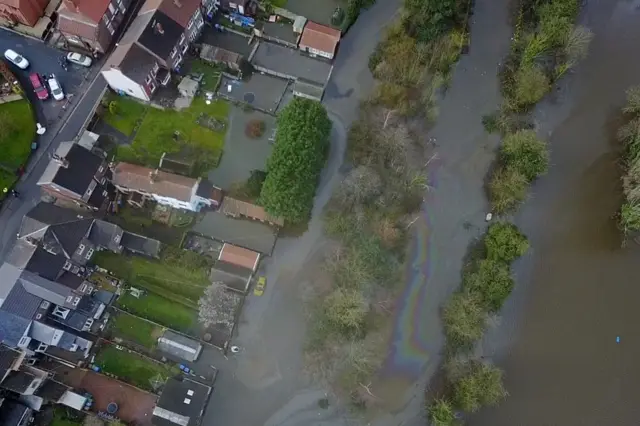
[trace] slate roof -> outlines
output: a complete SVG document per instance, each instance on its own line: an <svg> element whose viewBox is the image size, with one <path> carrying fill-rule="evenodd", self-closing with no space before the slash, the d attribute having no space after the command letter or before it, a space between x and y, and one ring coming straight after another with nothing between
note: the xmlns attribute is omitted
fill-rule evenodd
<svg viewBox="0 0 640 426"><path fill-rule="evenodd" d="M12 347L16 347L21 338L24 336L30 327L31 321L0 309L0 343L3 343L8 346Z"/></svg>
<svg viewBox="0 0 640 426"><path fill-rule="evenodd" d="M176 426L176 421L175 423L167 419L171 417L177 417L181 422L177 424L184 426L194 426L199 424L200 418L206 406L211 389L210 387L183 377L178 378L172 378L167 381L161 395L153 412L153 417L152 421L155 426ZM188 403L184 402L188 399Z"/></svg>
<svg viewBox="0 0 640 426"><path fill-rule="evenodd" d="M4 399L1 404L0 409L0 423L4 426L17 426L23 423L24 418L30 415L32 410L28 407L15 401Z"/></svg>
<svg viewBox="0 0 640 426"><path fill-rule="evenodd" d="M179 40L185 29L179 24L164 13L158 10L152 16L149 22L145 27L138 39L138 43L159 57L165 60L170 57L170 52Z"/></svg>
<svg viewBox="0 0 640 426"><path fill-rule="evenodd" d="M21 357L21 352L17 350L13 349L8 346L0 344L0 382L2 379L13 366L17 360Z"/></svg>
<svg viewBox="0 0 640 426"><path fill-rule="evenodd" d="M1 385L5 389L19 393L24 393L29 387L35 378L34 375L25 371L11 371L7 377L3 381Z"/></svg>
<svg viewBox="0 0 640 426"><path fill-rule="evenodd" d="M70 296L75 295L71 289L59 283L51 281L34 274L27 271L24 271L19 281L21 282L27 292L42 299L46 300L57 305L65 307L71 307L70 303L66 302L66 298Z"/></svg>
<svg viewBox="0 0 640 426"><path fill-rule="evenodd" d="M20 229L19 238L44 228L49 225L53 225L76 221L82 218L89 218L93 216L88 212L81 214L77 211L61 207L51 203L40 202L30 210L27 213L24 217Z"/></svg>
<svg viewBox="0 0 640 426"><path fill-rule="evenodd" d="M56 280L63 268L66 258L63 256L53 254L39 247L37 247L31 256L24 269L32 272L40 276L49 280Z"/></svg>
<svg viewBox="0 0 640 426"><path fill-rule="evenodd" d="M19 277L22 272L19 268L5 261L0 267L0 306L1 306L12 290Z"/></svg>
<svg viewBox="0 0 640 426"><path fill-rule="evenodd" d="M161 245L160 241L136 234L125 231L122 236L121 243L124 248L133 252L156 258L160 256Z"/></svg>
<svg viewBox="0 0 640 426"><path fill-rule="evenodd" d="M265 254L270 255L276 242L276 233L270 226L256 221L230 218L219 212L207 212L204 216L192 229L193 232L224 242L228 242L243 247ZM228 197L224 197L223 204Z"/></svg>
<svg viewBox="0 0 640 426"><path fill-rule="evenodd" d="M39 184L54 183L76 194L80 197L84 197L91 182L94 182L94 176L99 173L99 169L101 166L105 167L105 159L95 154L89 150L79 145L72 142L62 142L55 153L61 158L65 158L68 164L65 168L60 162L54 159L51 160L40 179Z"/></svg>
<svg viewBox="0 0 640 426"><path fill-rule="evenodd" d="M92 225L90 230L89 237L90 241L97 245L105 247L113 251L118 251L123 233L123 229L114 224L100 220L95 220Z"/></svg>
<svg viewBox="0 0 640 426"><path fill-rule="evenodd" d="M121 43L116 48L104 68L109 69L108 67L116 67L130 79L141 85L154 66L157 60L154 56L143 48L134 43L127 44L127 45Z"/></svg>
<svg viewBox="0 0 640 426"><path fill-rule="evenodd" d="M33 319L40 306L43 299L29 293L24 287L21 279L18 279L4 302L0 308L0 310L17 316L29 321Z"/></svg>
<svg viewBox="0 0 640 426"><path fill-rule="evenodd" d="M70 389L69 387L63 384L53 380L49 379L50 380L45 380L43 384L36 390L35 395L40 397L47 401L57 402L62 396L66 391Z"/></svg>

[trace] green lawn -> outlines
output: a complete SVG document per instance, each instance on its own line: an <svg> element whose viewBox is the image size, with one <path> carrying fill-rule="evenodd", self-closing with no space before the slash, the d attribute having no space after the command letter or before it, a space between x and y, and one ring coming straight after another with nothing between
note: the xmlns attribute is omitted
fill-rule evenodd
<svg viewBox="0 0 640 426"><path fill-rule="evenodd" d="M117 158L123 161L131 161L151 167L156 167L163 153L173 153L185 151L187 155L197 158L196 174L199 175L217 166L223 151L225 131L217 132L204 127L196 122L201 113L226 122L229 111L229 106L227 102L220 100L215 101L207 105L202 97L196 97L189 108L178 111L171 109L162 110L155 108L149 108L131 146L119 146L117 153ZM176 131L180 133L177 142L175 135Z"/></svg>
<svg viewBox="0 0 640 426"><path fill-rule="evenodd" d="M204 257L191 252L181 251L187 256L197 258L203 265L198 265L192 262L182 264L171 259L164 258L159 261L137 256L125 256L105 251L101 251L96 254L93 262L97 265L108 270L117 276L125 280L131 286L144 288L170 299L177 301L188 306L195 307L206 286L210 285L209 274L209 267L202 267L209 261ZM175 252L180 249L170 249Z"/></svg>
<svg viewBox="0 0 640 426"><path fill-rule="evenodd" d="M194 60L191 64L191 68L190 72L193 74L204 74L203 79L201 85L201 89L207 91L215 91L217 87L216 87L223 68L215 64L210 63L203 60Z"/></svg>
<svg viewBox="0 0 640 426"><path fill-rule="evenodd" d="M84 415L76 411L75 417L77 418L72 418L64 407L59 406L55 406L54 411L54 416L50 426L80 426L84 423L80 417Z"/></svg>
<svg viewBox="0 0 640 426"><path fill-rule="evenodd" d="M149 107L138 102L127 96L120 96L113 93L109 92L106 98L106 102L105 113L103 117L104 121L127 136L131 136L135 128L138 121L143 115L145 111ZM111 102L115 102L115 109L114 114L111 113L109 105Z"/></svg>
<svg viewBox="0 0 640 426"><path fill-rule="evenodd" d="M104 371L114 375L120 379L133 385L140 388L150 390L152 389L152 379L159 375L164 379L175 375L178 371L177 367L154 362L139 355L125 350L119 350L110 345L104 345L96 355L95 364L101 367Z"/></svg>
<svg viewBox="0 0 640 426"><path fill-rule="evenodd" d="M31 144L34 140L36 136L35 131L36 130L35 121L30 103L25 99L11 102L0 105L0 162L11 171L15 170L26 162L31 152Z"/></svg>
<svg viewBox="0 0 640 426"><path fill-rule="evenodd" d="M115 335L122 338L152 349L156 346L157 340L163 333L164 329L144 320L134 316L122 313L118 313L116 317L112 321L112 330Z"/></svg>
<svg viewBox="0 0 640 426"><path fill-rule="evenodd" d="M2 169L0 169L0 191L4 188L11 188L17 180L17 176L13 173L9 173L6 171ZM6 195L4 192L0 192L0 199L3 199Z"/></svg>
<svg viewBox="0 0 640 426"><path fill-rule="evenodd" d="M163 297L154 293L149 292L140 298L134 298L129 292L124 292L118 299L117 304L119 308L136 315L150 320L181 332L189 333L196 321L197 313L195 309L191 309L181 304Z"/></svg>

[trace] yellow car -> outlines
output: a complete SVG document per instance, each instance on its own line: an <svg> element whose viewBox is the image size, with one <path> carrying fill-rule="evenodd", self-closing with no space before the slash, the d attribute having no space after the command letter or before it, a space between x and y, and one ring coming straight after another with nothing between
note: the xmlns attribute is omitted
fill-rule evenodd
<svg viewBox="0 0 640 426"><path fill-rule="evenodd" d="M266 285L266 277L261 275L258 279L253 292L255 296L262 296L264 292Z"/></svg>

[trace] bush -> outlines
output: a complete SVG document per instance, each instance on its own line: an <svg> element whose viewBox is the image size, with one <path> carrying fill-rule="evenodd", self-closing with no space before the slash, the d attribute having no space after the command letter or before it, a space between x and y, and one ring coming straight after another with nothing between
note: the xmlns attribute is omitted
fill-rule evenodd
<svg viewBox="0 0 640 426"><path fill-rule="evenodd" d="M324 305L324 309L327 320L335 329L335 331L345 337L362 337L365 333L365 326L366 318L369 308L364 296L358 291L338 288L331 293L325 300Z"/></svg>
<svg viewBox="0 0 640 426"><path fill-rule="evenodd" d="M485 328L486 316L482 300L478 294L469 292L460 292L453 295L444 308L443 314L444 330L449 343L455 347L467 349L471 347L477 340L481 338Z"/></svg>
<svg viewBox="0 0 640 426"><path fill-rule="evenodd" d="M529 243L527 239L518 229L515 225L505 222L497 222L490 225L484 238L484 243L487 253L487 257L490 259L509 263L525 254L529 247Z"/></svg>
<svg viewBox="0 0 640 426"><path fill-rule="evenodd" d="M264 171L255 169L257 170L252 170L249 178L246 183L246 190L248 196L254 199L259 197L267 174Z"/></svg>
<svg viewBox="0 0 640 426"><path fill-rule="evenodd" d="M549 164L549 156L546 143L538 138L534 130L521 130L514 133L508 134L503 141L500 152L501 159L507 166L515 168L521 173L530 181L547 172Z"/></svg>
<svg viewBox="0 0 640 426"><path fill-rule="evenodd" d="M500 310L504 302L510 294L514 286L514 282L511 276L509 265L503 262L487 259L478 262L476 270L467 274L465 277L463 285L466 291L478 294L487 310L491 312L496 312Z"/></svg>
<svg viewBox="0 0 640 426"><path fill-rule="evenodd" d="M512 210L519 204L525 200L527 192L528 181L525 175L516 169L511 167L500 167L494 173L489 184L489 192L493 211L500 213L506 213Z"/></svg>
<svg viewBox="0 0 640 426"><path fill-rule="evenodd" d="M255 139L262 137L266 129L266 125L265 125L264 121L255 119L254 120L250 120L247 124L245 128L245 134L249 137Z"/></svg>
<svg viewBox="0 0 640 426"><path fill-rule="evenodd" d="M260 202L268 213L274 216L283 218L290 223L295 224L307 220L312 208L317 182L328 152L331 123L323 106L318 102L306 99L296 98L282 111L278 118L278 128L274 149L267 163L267 174L260 196Z"/></svg>
<svg viewBox="0 0 640 426"><path fill-rule="evenodd" d="M485 406L491 406L496 404L506 397L507 393L502 382L502 371L494 366L475 361L468 361L466 368L467 372L453 384L453 401L456 407L468 412L474 412Z"/></svg>
<svg viewBox="0 0 640 426"><path fill-rule="evenodd" d="M463 14L468 3L460 0L405 0L404 4L404 8L406 12L404 23L406 29L409 34L420 42L426 43L434 40L462 21Z"/></svg>
<svg viewBox="0 0 640 426"><path fill-rule="evenodd" d="M524 66L515 74L514 91L514 99L515 103L518 108L525 108L535 104L543 98L547 94L550 89L550 84L549 80L542 69L537 66Z"/></svg>
<svg viewBox="0 0 640 426"><path fill-rule="evenodd" d="M432 426L454 426L459 424L456 418L455 411L450 401L446 399L436 399L428 408L428 417Z"/></svg>

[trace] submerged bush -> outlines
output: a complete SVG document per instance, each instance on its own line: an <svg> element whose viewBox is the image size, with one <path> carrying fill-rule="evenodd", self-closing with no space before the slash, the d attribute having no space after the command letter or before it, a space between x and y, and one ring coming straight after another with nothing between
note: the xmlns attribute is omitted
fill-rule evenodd
<svg viewBox="0 0 640 426"><path fill-rule="evenodd" d="M509 265L503 262L489 259L485 259L478 262L476 270L467 274L465 277L463 285L466 291L476 293L482 300L484 306L488 311L493 312L499 311L504 302L511 292L514 286L514 282L511 276Z"/></svg>
<svg viewBox="0 0 640 426"><path fill-rule="evenodd" d="M514 98L515 106L520 109L536 104L547 94L550 89L550 82L544 71L539 67L534 65L521 68L515 75L514 84Z"/></svg>
<svg viewBox="0 0 640 426"><path fill-rule="evenodd" d="M527 192L528 182L527 177L518 170L511 167L499 167L493 175L489 184L489 190L491 203L493 211L497 213L506 213L512 210L518 205L525 200Z"/></svg>
<svg viewBox="0 0 640 426"><path fill-rule="evenodd" d="M547 172L549 164L549 154L547 148L546 143L537 137L535 131L531 130L521 130L514 133L508 134L503 141L500 152L501 159L506 166L513 167L521 173L530 181Z"/></svg>
<svg viewBox="0 0 640 426"><path fill-rule="evenodd" d="M454 347L469 349L477 340L481 338L485 328L486 319L486 315L481 297L477 293L469 292L460 292L453 295L444 308L443 313L443 318L445 334L449 343Z"/></svg>
<svg viewBox="0 0 640 426"><path fill-rule="evenodd" d="M496 222L489 227L484 238L484 242L487 253L487 258L509 263L525 254L529 247L529 243L526 237L518 229L515 225L505 222Z"/></svg>
<svg viewBox="0 0 640 426"><path fill-rule="evenodd" d="M427 407L429 420L432 426L455 426L460 424L456 418L455 411L451 402L446 399L436 399Z"/></svg>
<svg viewBox="0 0 640 426"><path fill-rule="evenodd" d="M453 384L453 400L456 407L468 412L474 412L485 406L491 406L497 404L508 395L504 387L502 378L503 374L501 370L494 366L476 361L468 361L465 367L466 372Z"/></svg>

